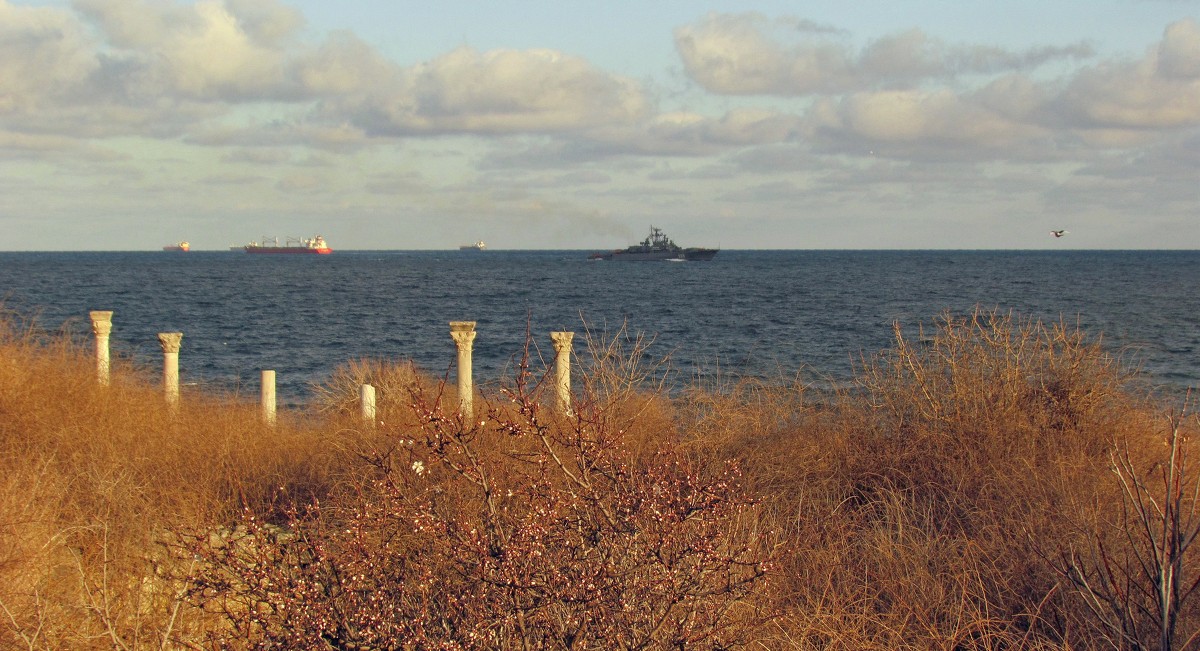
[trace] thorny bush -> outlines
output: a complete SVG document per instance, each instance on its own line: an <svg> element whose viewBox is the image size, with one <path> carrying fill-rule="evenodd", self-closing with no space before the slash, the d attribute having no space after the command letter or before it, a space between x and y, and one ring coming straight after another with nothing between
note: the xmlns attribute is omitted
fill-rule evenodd
<svg viewBox="0 0 1200 651"><path fill-rule="evenodd" d="M376 479L363 487L353 507L331 513L316 506L294 513L284 528L268 526L248 514L242 530L215 543L204 537L194 547L207 561L191 596L201 607L221 613L231 626L212 633L212 642L228 648L349 649L585 649L728 648L742 642L761 620L754 603L775 551L769 535L756 529L756 502L742 490L737 466L710 467L686 456L667 441L651 454L635 455L622 444L624 432L608 426L596 401L580 401L570 416L544 413L527 369L523 366L513 388L502 391L509 403L489 405L486 419L475 421L442 411L440 397L414 387L412 408L423 425L412 431L392 431L369 458Z"/></svg>

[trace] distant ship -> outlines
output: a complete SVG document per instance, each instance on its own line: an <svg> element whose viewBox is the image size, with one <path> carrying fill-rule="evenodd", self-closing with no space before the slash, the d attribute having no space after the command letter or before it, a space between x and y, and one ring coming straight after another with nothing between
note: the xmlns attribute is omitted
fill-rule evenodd
<svg viewBox="0 0 1200 651"><path fill-rule="evenodd" d="M700 248L696 247L684 248L677 245L671 240L658 228L651 226L650 235L639 244L622 249L605 252L600 252L589 255L590 260L653 261L705 261L710 260L718 253L719 249Z"/></svg>
<svg viewBox="0 0 1200 651"><path fill-rule="evenodd" d="M484 241L480 240L472 244L467 244L459 246L459 251L483 251L486 249L486 245Z"/></svg>
<svg viewBox="0 0 1200 651"><path fill-rule="evenodd" d="M284 245L280 245L278 238L269 239L264 237L261 242L251 242L241 248L247 253L264 254L331 254L332 250L322 236L318 235L312 238L287 238Z"/></svg>
<svg viewBox="0 0 1200 651"><path fill-rule="evenodd" d="M182 241L172 245L167 245L162 247L162 251L175 252L186 252L190 250L190 243L187 241Z"/></svg>

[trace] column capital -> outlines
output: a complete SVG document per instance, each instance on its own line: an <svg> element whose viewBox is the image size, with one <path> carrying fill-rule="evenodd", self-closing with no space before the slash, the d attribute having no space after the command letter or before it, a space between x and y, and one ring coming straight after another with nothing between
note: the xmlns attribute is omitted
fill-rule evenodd
<svg viewBox="0 0 1200 651"><path fill-rule="evenodd" d="M451 336L457 347L461 350L465 348L469 350L476 335L475 328L476 322L472 321L453 321L449 323Z"/></svg>
<svg viewBox="0 0 1200 651"><path fill-rule="evenodd" d="M183 336L183 332L170 332L168 333L158 333L157 336L164 353L178 353L181 346L181 340Z"/></svg>
<svg viewBox="0 0 1200 651"><path fill-rule="evenodd" d="M89 312L93 333L98 336L106 336L111 333L112 325L111 319L114 311L94 310Z"/></svg>
<svg viewBox="0 0 1200 651"><path fill-rule="evenodd" d="M556 353L562 353L570 350L575 332L565 331L567 332L551 332L550 334Z"/></svg>

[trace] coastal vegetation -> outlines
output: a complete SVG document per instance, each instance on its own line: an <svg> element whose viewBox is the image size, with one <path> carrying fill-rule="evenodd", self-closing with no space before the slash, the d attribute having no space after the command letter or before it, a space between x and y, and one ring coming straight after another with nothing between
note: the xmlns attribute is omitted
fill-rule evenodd
<svg viewBox="0 0 1200 651"><path fill-rule="evenodd" d="M1187 398L1156 395L1130 364L1078 329L982 310L939 317L916 333L897 328L891 348L861 358L852 383L831 391L802 376L772 380L724 377L683 387L663 384L665 360L649 359L647 339L626 333L588 338L578 357L573 409L560 414L538 350L526 350L511 377L483 389L470 419L457 414L454 388L404 361L356 360L334 371L303 409L284 410L270 427L245 397L209 389L186 390L177 409L168 409L153 372L117 358L108 387L97 383L91 352L67 331L55 334L8 314L0 330L0 648L25 649L628 649L972 650L1189 649L1200 645L1200 511L1199 425ZM366 381L380 391L376 424L364 424L356 410L357 387Z"/></svg>

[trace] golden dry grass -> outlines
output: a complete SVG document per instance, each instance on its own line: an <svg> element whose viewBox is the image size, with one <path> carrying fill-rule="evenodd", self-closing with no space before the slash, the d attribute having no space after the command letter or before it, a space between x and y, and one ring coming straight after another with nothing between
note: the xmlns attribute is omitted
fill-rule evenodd
<svg viewBox="0 0 1200 651"><path fill-rule="evenodd" d="M1064 551L1103 541L1110 546L1133 545L1109 517L1122 496L1112 471L1113 454L1121 449L1150 478L1159 466L1167 407L1144 397L1123 366L1099 345L1063 323L1046 325L985 311L944 317L927 333L896 332L895 347L863 361L853 389L820 395L800 382L729 381L717 390L697 385L672 397L656 381L662 368L645 360L646 339L624 335L587 338L575 386L580 404L593 406L636 458L664 443L679 445L702 465L739 462L747 489L760 500L748 529L770 532L785 545L752 616L758 627L752 649L1080 649L1135 648L1098 627L1058 567ZM90 352L9 316L0 329L0 648L208 648L206 632L220 622L181 599L189 561L172 548L179 532L215 531L235 525L245 509L282 524L287 506L319 500L329 513L362 505L373 469L364 459L397 443L422 420L418 407L454 400L452 392L404 363L359 360L337 370L317 388L311 411L284 411L273 429L258 422L257 408L224 395L186 391L177 415L167 409L156 381L117 359L110 387L96 384ZM365 381L379 388L379 429L366 428L357 420L357 387ZM1181 632L1200 631L1200 615L1189 602L1178 614ZM477 399L476 407L510 414L499 395ZM1194 550L1180 568L1193 581L1200 573ZM1182 419L1184 433L1195 433L1195 419Z"/></svg>
<svg viewBox="0 0 1200 651"><path fill-rule="evenodd" d="M257 410L224 397L186 394L177 415L167 409L157 384L133 373L127 364L116 363L111 386L98 385L89 351L80 351L62 337L48 337L11 321L0 325L0 501L0 600L5 648L158 648L169 627L186 625L177 619L172 623L173 595L156 594L152 586L165 532L182 527L216 527L236 519L243 503L267 512L283 495L305 500L326 495L335 487L345 463L319 430L298 418L284 418L274 430L257 423Z"/></svg>

